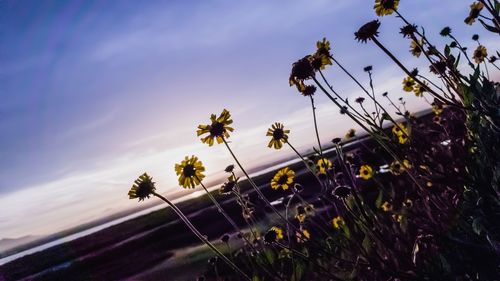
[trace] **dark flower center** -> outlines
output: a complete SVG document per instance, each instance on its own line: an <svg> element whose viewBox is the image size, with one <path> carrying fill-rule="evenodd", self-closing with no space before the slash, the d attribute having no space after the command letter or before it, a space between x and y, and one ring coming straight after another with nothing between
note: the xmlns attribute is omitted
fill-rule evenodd
<svg viewBox="0 0 500 281"><path fill-rule="evenodd" d="M413 82L409 81L407 81L405 85L408 87L412 87L413 86Z"/></svg>
<svg viewBox="0 0 500 281"><path fill-rule="evenodd" d="M395 0L382 0L381 2L383 7L386 9L394 9L395 4Z"/></svg>
<svg viewBox="0 0 500 281"><path fill-rule="evenodd" d="M219 122L214 122L211 126L210 130L210 134L213 136L222 136L224 132L224 124Z"/></svg>
<svg viewBox="0 0 500 281"><path fill-rule="evenodd" d="M303 58L293 64L291 76L299 80L305 80L313 77L314 75L314 71L313 67L310 62L307 58Z"/></svg>
<svg viewBox="0 0 500 281"><path fill-rule="evenodd" d="M362 174L363 172L363 175L367 175L370 173L366 170L363 170Z"/></svg>
<svg viewBox="0 0 500 281"><path fill-rule="evenodd" d="M298 206L297 209L297 213L300 214L305 214L306 212L304 207L302 206Z"/></svg>
<svg viewBox="0 0 500 281"><path fill-rule="evenodd" d="M277 182L279 185L282 185L286 183L288 179L288 176L286 175L284 175L280 177Z"/></svg>
<svg viewBox="0 0 500 281"><path fill-rule="evenodd" d="M153 184L149 181L142 181L138 186L136 192L137 197L142 198L149 197L149 196L154 190L155 189Z"/></svg>
<svg viewBox="0 0 500 281"><path fill-rule="evenodd" d="M185 177L191 177L195 176L195 173L196 171L193 165L191 164L186 165L183 169L183 173Z"/></svg>
<svg viewBox="0 0 500 281"><path fill-rule="evenodd" d="M265 242L270 243L275 242L277 238L277 233L273 230L269 230L271 231L268 231L264 237Z"/></svg>
<svg viewBox="0 0 500 281"><path fill-rule="evenodd" d="M273 135L273 139L278 140L280 140L284 138L284 131L282 129L278 128L274 130Z"/></svg>

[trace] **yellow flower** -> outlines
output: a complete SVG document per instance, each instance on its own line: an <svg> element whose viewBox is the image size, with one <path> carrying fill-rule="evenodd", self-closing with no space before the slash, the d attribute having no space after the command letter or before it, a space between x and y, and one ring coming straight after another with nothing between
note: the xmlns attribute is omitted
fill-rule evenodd
<svg viewBox="0 0 500 281"><path fill-rule="evenodd" d="M392 131L393 134L398 137L404 135L408 135L408 130L406 126L402 123L398 123L398 124L393 126Z"/></svg>
<svg viewBox="0 0 500 281"><path fill-rule="evenodd" d="M402 135L398 136L398 142L401 144L405 144L408 140L408 136L406 135Z"/></svg>
<svg viewBox="0 0 500 281"><path fill-rule="evenodd" d="M486 47L482 46L484 45L479 45L476 49L473 54L473 58L476 63L478 64L484 62L484 60L488 55Z"/></svg>
<svg viewBox="0 0 500 281"><path fill-rule="evenodd" d="M229 132L232 132L234 129L228 126L233 123L231 116L228 110L224 109L219 117L214 114L213 113L210 118L212 124L208 125L198 125L197 136L200 136L208 133L208 135L200 139L203 143L207 143L211 147L214 143L214 139L216 139L218 144L222 143L224 138L229 138Z"/></svg>
<svg viewBox="0 0 500 281"><path fill-rule="evenodd" d="M392 205L387 201L386 201L381 205L381 209L386 212L388 212L392 210Z"/></svg>
<svg viewBox="0 0 500 281"><path fill-rule="evenodd" d="M330 50L330 42L325 39L324 37L322 41L317 41L316 45L317 49L316 52L313 57L312 64L315 69L319 69L321 70L325 69L326 65L332 65Z"/></svg>
<svg viewBox="0 0 500 281"><path fill-rule="evenodd" d="M320 158L317 162L317 167L320 174L326 174L327 170L331 169L333 166L332 162L329 159L325 158Z"/></svg>
<svg viewBox="0 0 500 281"><path fill-rule="evenodd" d="M205 172L205 168L203 167L202 162L198 160L198 157L192 156L190 157L186 156L184 160L179 164L175 164L175 169L176 173L179 177L178 181L180 186L187 188L193 188L197 185L200 184L201 180L206 176L201 172Z"/></svg>
<svg viewBox="0 0 500 281"><path fill-rule="evenodd" d="M399 0L376 0L375 3L374 8L377 15L378 16L390 15L397 9L399 2Z"/></svg>
<svg viewBox="0 0 500 281"><path fill-rule="evenodd" d="M411 163L407 160L405 159L404 158L403 163L397 161L393 161L390 166L390 172L395 175L400 175L405 171L411 167Z"/></svg>
<svg viewBox="0 0 500 281"><path fill-rule="evenodd" d="M349 129L345 135L345 138L348 139L355 137L356 130L355 132L355 130L351 128L352 129Z"/></svg>
<svg viewBox="0 0 500 281"><path fill-rule="evenodd" d="M476 19L479 15L481 11L484 7L484 4L481 2L474 2L474 3L470 5L470 10L469 14L465 20L464 21L466 24L471 25L475 22Z"/></svg>
<svg viewBox="0 0 500 281"><path fill-rule="evenodd" d="M267 243L272 243L277 241L283 239L283 230L280 228L276 226L273 226L264 236L264 241Z"/></svg>
<svg viewBox="0 0 500 281"><path fill-rule="evenodd" d="M271 136L271 140L269 141L268 148L275 147L273 148L278 149L282 148L283 144L287 142L289 130L284 130L284 128L283 124L277 122L273 124L271 128L269 128L266 134L266 136Z"/></svg>
<svg viewBox="0 0 500 281"><path fill-rule="evenodd" d="M409 77L408 77L404 79L402 85L403 83L403 90L407 92L412 92L414 89L415 82L413 78Z"/></svg>
<svg viewBox="0 0 500 281"><path fill-rule="evenodd" d="M155 192L155 184L156 183L152 182L152 178L146 173L145 173L138 177L140 178L135 180L133 185L132 187L128 193L129 197L129 199L132 199L139 198L139 201L146 199L144 198L149 198L149 196Z"/></svg>
<svg viewBox="0 0 500 281"><path fill-rule="evenodd" d="M332 222L333 226L335 229L339 229L345 225L345 222L341 216L336 216L338 217L333 218Z"/></svg>
<svg viewBox="0 0 500 281"><path fill-rule="evenodd" d="M374 173L373 168L371 166L367 165L362 165L360 168L360 177L365 180L368 180L373 177Z"/></svg>
<svg viewBox="0 0 500 281"><path fill-rule="evenodd" d="M298 223L303 223L308 216L313 216L315 211L314 210L314 206L310 204L309 204L305 207L301 205L300 205L296 207L296 212L295 218L300 222Z"/></svg>
<svg viewBox="0 0 500 281"><path fill-rule="evenodd" d="M399 214L393 214L392 216L395 221L399 223L401 223L403 219L403 215Z"/></svg>
<svg viewBox="0 0 500 281"><path fill-rule="evenodd" d="M413 88L414 95L418 97L422 97L424 92L427 92L429 88L428 87L428 83L424 81L423 80L423 85L419 84L415 85L414 90Z"/></svg>
<svg viewBox="0 0 500 281"><path fill-rule="evenodd" d="M418 41L412 40L410 47L410 51L412 54L413 55L418 58L421 55L422 51L421 46L423 46L423 41L421 40Z"/></svg>
<svg viewBox="0 0 500 281"><path fill-rule="evenodd" d="M432 111L433 111L435 115L440 115L443 111L443 106L442 104L433 102L432 105Z"/></svg>
<svg viewBox="0 0 500 281"><path fill-rule="evenodd" d="M287 167L285 167L277 172L271 181L271 188L276 190L280 188L284 190L286 190L290 187L293 182L295 174L295 172Z"/></svg>
<svg viewBox="0 0 500 281"><path fill-rule="evenodd" d="M284 238L283 234L283 230L280 228L276 226L273 226L271 229L272 232L273 230L276 234L276 239L278 240L282 240Z"/></svg>

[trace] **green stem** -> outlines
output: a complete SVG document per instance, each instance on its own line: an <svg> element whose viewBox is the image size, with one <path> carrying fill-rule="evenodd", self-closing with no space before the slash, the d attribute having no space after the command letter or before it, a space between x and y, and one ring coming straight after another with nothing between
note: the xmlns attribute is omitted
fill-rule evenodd
<svg viewBox="0 0 500 281"><path fill-rule="evenodd" d="M168 204L181 219L196 236L203 242L227 264L234 270L238 273L246 280L250 281L253 280L249 277L229 259L221 252L203 235L196 228L182 212L180 209L166 198L159 194L153 191L152 195L156 196Z"/></svg>

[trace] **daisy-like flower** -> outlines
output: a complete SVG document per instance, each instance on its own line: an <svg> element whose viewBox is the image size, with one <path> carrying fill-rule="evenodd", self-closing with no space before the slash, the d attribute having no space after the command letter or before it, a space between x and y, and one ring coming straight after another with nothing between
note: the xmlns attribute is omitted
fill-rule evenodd
<svg viewBox="0 0 500 281"><path fill-rule="evenodd" d="M305 209L303 206L300 205L296 207L296 213L295 218L300 222L298 223L303 223L305 220L307 216Z"/></svg>
<svg viewBox="0 0 500 281"><path fill-rule="evenodd" d="M397 137L403 135L408 135L408 130L404 123L398 123L398 124L393 126L392 131L393 134Z"/></svg>
<svg viewBox="0 0 500 281"><path fill-rule="evenodd" d="M351 129L353 128L349 129L345 135L345 138L348 139L355 137L356 133L355 129Z"/></svg>
<svg viewBox="0 0 500 281"><path fill-rule="evenodd" d="M203 125L198 125L197 136L202 136L200 135L209 134L206 136L201 138L201 142L209 144L207 145L212 146L214 143L214 138L218 144L222 143L224 138L229 138L229 132L232 132L234 129L228 125L234 123L228 110L224 109L218 118L215 114L211 114L210 121L211 119L211 124Z"/></svg>
<svg viewBox="0 0 500 281"><path fill-rule="evenodd" d="M375 3L374 8L377 15L377 16L381 16L390 15L397 9L399 2L399 0L376 0Z"/></svg>
<svg viewBox="0 0 500 281"><path fill-rule="evenodd" d="M194 156L189 157L187 155L184 160L181 161L181 163L175 165L175 169L176 173L179 177L178 181L179 185L185 188L193 188L200 183L205 176L203 173L205 169L201 161L198 160L198 157Z"/></svg>
<svg viewBox="0 0 500 281"><path fill-rule="evenodd" d="M284 238L282 229L276 226L274 226L265 234L264 239L264 241L267 243L272 243L278 241L276 240L281 240Z"/></svg>
<svg viewBox="0 0 500 281"><path fill-rule="evenodd" d="M381 209L385 212L388 212L392 210L392 204L391 204L387 201L386 201L381 205Z"/></svg>
<svg viewBox="0 0 500 281"><path fill-rule="evenodd" d="M403 90L407 92L412 92L414 90L415 82L413 78L408 76L404 79L402 85L403 83Z"/></svg>
<svg viewBox="0 0 500 281"><path fill-rule="evenodd" d="M311 236L310 232L306 229L305 228L301 228L299 232L298 230L296 233L297 241L298 243L302 243L307 241L309 240Z"/></svg>
<svg viewBox="0 0 500 281"><path fill-rule="evenodd" d="M410 51L412 54L414 56L418 58L422 53L422 50L420 46L423 46L423 42L422 40L418 41L412 40L410 46Z"/></svg>
<svg viewBox="0 0 500 281"><path fill-rule="evenodd" d="M377 37L379 32L378 33L378 29L380 26L380 21L376 20L367 23L361 27L358 31L354 33L355 37L355 39L359 41L360 42L366 43L367 41L372 39L373 37Z"/></svg>
<svg viewBox="0 0 500 281"><path fill-rule="evenodd" d="M324 37L322 41L317 41L316 46L317 48L316 53L312 56L314 57L313 61L313 65L314 69L318 70L322 70L325 69L326 65L332 65L330 50L330 42L325 38Z"/></svg>
<svg viewBox="0 0 500 281"><path fill-rule="evenodd" d="M422 84L416 84L414 87L413 91L416 97L422 97L424 92L428 92L428 83L424 81L423 80Z"/></svg>
<svg viewBox="0 0 500 281"><path fill-rule="evenodd" d="M374 173L373 168L369 165L362 165L360 168L360 174L359 174L362 179L367 180L368 180L373 177Z"/></svg>
<svg viewBox="0 0 500 281"><path fill-rule="evenodd" d="M316 91L317 88L313 85L305 85L302 91L300 91L301 94L306 97L309 96L313 96Z"/></svg>
<svg viewBox="0 0 500 281"><path fill-rule="evenodd" d="M222 194L227 194L231 193L234 189L239 179L240 178L237 178L233 175L232 175L228 177L226 182L225 182L221 185L220 192Z"/></svg>
<svg viewBox="0 0 500 281"><path fill-rule="evenodd" d="M466 24L471 25L475 22L476 19L479 15L481 11L484 7L484 5L482 2L476 1L478 2L475 2L470 5L470 10L469 14L465 20L464 21Z"/></svg>
<svg viewBox="0 0 500 281"><path fill-rule="evenodd" d="M287 190L293 183L295 172L289 168L285 167L277 172L271 181L271 188L275 190L282 188L283 190Z"/></svg>
<svg viewBox="0 0 500 281"><path fill-rule="evenodd" d="M404 38L409 37L407 38L411 38L416 31L417 33L417 26L413 24L407 24L407 25L401 28L400 30L400 34L402 34Z"/></svg>
<svg viewBox="0 0 500 281"><path fill-rule="evenodd" d="M128 193L129 197L129 199L134 199L138 197L139 201L146 199L144 198L149 198L150 195L155 192L156 188L155 187L155 183L153 182L151 177L146 173L144 173L135 180L133 185Z"/></svg>
<svg viewBox="0 0 500 281"><path fill-rule="evenodd" d="M289 82L290 86L296 86L301 93L305 90L305 86L304 81L315 77L314 69L311 63L311 56L307 56L293 63L291 73L289 78Z"/></svg>
<svg viewBox="0 0 500 281"><path fill-rule="evenodd" d="M398 161L394 161L391 163L389 168L391 173L395 175L400 175L405 171L411 167L411 163L406 159L404 159L402 163Z"/></svg>
<svg viewBox="0 0 500 281"><path fill-rule="evenodd" d="M288 142L287 141L290 130L285 130L283 124L277 122L273 124L272 124L271 128L269 128L266 134L266 136L270 136L271 138L268 145L269 148L273 147L276 149L281 149L284 143Z"/></svg>
<svg viewBox="0 0 500 281"><path fill-rule="evenodd" d="M335 229L339 229L343 227L345 225L345 221L344 220L341 216L336 216L338 217L333 218L332 222L333 226Z"/></svg>
<svg viewBox="0 0 500 281"><path fill-rule="evenodd" d="M432 105L432 111L433 111L435 115L440 115L442 113L443 109L443 105L440 103L434 102L430 105Z"/></svg>
<svg viewBox="0 0 500 281"><path fill-rule="evenodd" d="M317 161L316 165L318 169L318 172L322 174L326 174L327 170L331 169L333 166L333 162L326 158L321 158Z"/></svg>
<svg viewBox="0 0 500 281"><path fill-rule="evenodd" d="M473 58L476 63L478 64L484 62L485 58L488 56L486 47L482 46L484 45L479 45L476 49L473 54Z"/></svg>

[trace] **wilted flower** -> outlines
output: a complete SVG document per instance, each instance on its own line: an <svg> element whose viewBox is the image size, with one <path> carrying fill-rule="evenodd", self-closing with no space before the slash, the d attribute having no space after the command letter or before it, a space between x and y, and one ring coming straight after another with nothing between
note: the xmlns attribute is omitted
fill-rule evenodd
<svg viewBox="0 0 500 281"><path fill-rule="evenodd" d="M412 40L410 46L410 51L412 54L414 56L418 58L421 54L422 53L422 49L421 46L423 46L423 42L421 39L420 41Z"/></svg>
<svg viewBox="0 0 500 281"><path fill-rule="evenodd" d="M333 139L332 138L332 143L337 144L338 144L343 140L341 138L337 137Z"/></svg>
<svg viewBox="0 0 500 281"><path fill-rule="evenodd" d="M226 182L221 185L220 192L222 194L227 194L232 192L237 183L239 179L240 178L237 178L233 175L232 175L228 177Z"/></svg>
<svg viewBox="0 0 500 281"><path fill-rule="evenodd" d="M365 180L368 180L373 177L374 173L373 168L369 165L362 165L360 168L360 177Z"/></svg>
<svg viewBox="0 0 500 281"><path fill-rule="evenodd" d="M349 129L345 135L345 138L348 139L355 137L356 133L355 129L351 129L353 128Z"/></svg>
<svg viewBox="0 0 500 281"><path fill-rule="evenodd" d="M198 125L197 136L200 136L208 133L208 136L201 138L201 142L209 144L207 145L211 146L214 144L214 139L216 139L218 144L222 143L224 138L229 138L229 132L232 132L234 129L228 126L233 123L231 116L228 110L224 109L219 117L214 114L213 113L210 118L212 124L208 125Z"/></svg>
<svg viewBox="0 0 500 281"><path fill-rule="evenodd" d="M228 165L225 169L224 171L227 173L232 173L234 169L235 166L232 164L230 165Z"/></svg>
<svg viewBox="0 0 500 281"><path fill-rule="evenodd" d="M413 90L414 94L418 97L422 97L424 92L427 92L429 88L428 87L428 83L424 81L423 80L422 84L416 84Z"/></svg>
<svg viewBox="0 0 500 281"><path fill-rule="evenodd" d="M392 204L391 204L387 201L386 201L381 205L381 209L386 212L388 212L392 210Z"/></svg>
<svg viewBox="0 0 500 281"><path fill-rule="evenodd" d="M473 58L474 60L477 64L482 63L487 56L488 56L486 47L482 46L484 45L479 45L476 49L473 54Z"/></svg>
<svg viewBox="0 0 500 281"><path fill-rule="evenodd" d="M333 218L332 222L333 226L335 229L339 229L343 227L345 225L345 221L344 220L341 216L336 216L338 217Z"/></svg>
<svg viewBox="0 0 500 281"><path fill-rule="evenodd" d="M407 25L401 28L400 31L400 32L405 38L408 37L410 38L413 37L414 33L417 32L417 26L413 24L407 24Z"/></svg>
<svg viewBox="0 0 500 281"><path fill-rule="evenodd" d="M317 88L313 85L305 85L302 91L301 92L302 95L305 96L310 96L314 95L314 92L315 94Z"/></svg>
<svg viewBox="0 0 500 281"><path fill-rule="evenodd" d="M447 67L447 63L444 61L437 61L439 62L434 62L430 67L430 71L436 74L440 75L444 75L446 71Z"/></svg>
<svg viewBox="0 0 500 281"><path fill-rule="evenodd" d="M287 167L285 167L277 172L271 181L271 188L275 190L281 188L286 191L293 182L295 174L295 172Z"/></svg>
<svg viewBox="0 0 500 281"><path fill-rule="evenodd" d="M492 63L496 62L497 61L497 57L496 56L492 56L489 58L489 62Z"/></svg>
<svg viewBox="0 0 500 281"><path fill-rule="evenodd" d="M355 102L361 104L364 102L365 98L361 97L359 97L355 99Z"/></svg>
<svg viewBox="0 0 500 281"><path fill-rule="evenodd" d="M266 136L271 136L271 140L269 141L268 148L275 147L273 148L278 149L282 148L283 144L287 142L289 130L284 130L284 128L283 124L277 122L273 124L271 128L269 128L266 134Z"/></svg>
<svg viewBox="0 0 500 281"><path fill-rule="evenodd" d="M289 78L289 82L290 86L296 86L301 93L305 90L305 86L304 81L313 78L315 75L314 69L311 63L311 56L307 56L293 63L291 73Z"/></svg>
<svg viewBox="0 0 500 281"><path fill-rule="evenodd" d="M403 90L407 92L412 92L414 89L415 82L413 78L408 76L404 79L402 85L403 83Z"/></svg>
<svg viewBox="0 0 500 281"><path fill-rule="evenodd" d="M365 67L364 66L364 71L367 72L368 72L372 71L373 67L370 65Z"/></svg>
<svg viewBox="0 0 500 281"><path fill-rule="evenodd" d="M377 16L381 16L390 15L397 9L399 2L399 0L376 0L375 3L374 8L377 15Z"/></svg>
<svg viewBox="0 0 500 281"><path fill-rule="evenodd" d="M378 28L380 27L380 23L377 19L367 23L361 27L358 31L354 33L355 37L355 39L361 42L365 43L369 40L373 38L378 36Z"/></svg>
<svg viewBox="0 0 500 281"><path fill-rule="evenodd" d="M440 35L444 37L449 36L451 33L451 28L447 26L448 27L444 27L440 32Z"/></svg>
<svg viewBox="0 0 500 281"><path fill-rule="evenodd" d="M479 15L481 11L484 7L484 5L483 3L478 1L479 2L474 2L474 3L470 5L470 10L469 14L464 21L466 24L471 25L475 22L476 19Z"/></svg>
<svg viewBox="0 0 500 281"><path fill-rule="evenodd" d="M155 189L155 184L156 183L152 182L152 178L146 173L145 173L138 177L140 178L135 180L133 185L128 193L129 197L129 199L132 199L139 198L139 201L146 199L144 198L149 198L150 195L155 192L156 188Z"/></svg>
<svg viewBox="0 0 500 281"><path fill-rule="evenodd" d="M201 161L198 160L198 157L194 156L188 157L187 155L184 160L180 163L175 165L175 169L176 173L179 177L178 181L180 186L187 188L193 188L200 183L205 176L202 172L206 171Z"/></svg>
<svg viewBox="0 0 500 281"><path fill-rule="evenodd" d="M402 163L396 160L391 163L389 168L391 173L395 175L400 175L405 171L411 167L411 163L406 159L405 158L402 162Z"/></svg>

